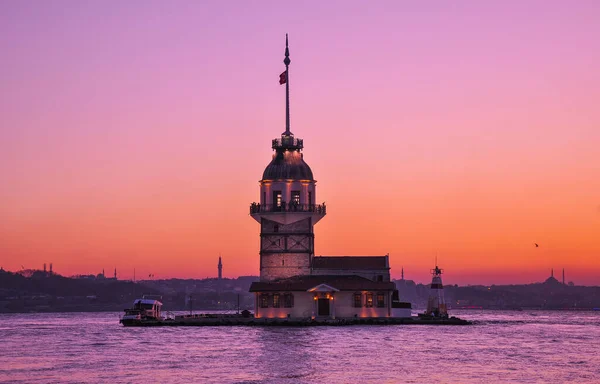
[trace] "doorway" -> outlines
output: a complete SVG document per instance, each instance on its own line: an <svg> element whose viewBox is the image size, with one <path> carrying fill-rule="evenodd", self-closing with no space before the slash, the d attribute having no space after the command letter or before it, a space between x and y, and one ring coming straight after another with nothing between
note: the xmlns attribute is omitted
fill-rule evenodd
<svg viewBox="0 0 600 384"><path fill-rule="evenodd" d="M330 314L330 300L326 298L319 298L318 301L318 316L329 316Z"/></svg>

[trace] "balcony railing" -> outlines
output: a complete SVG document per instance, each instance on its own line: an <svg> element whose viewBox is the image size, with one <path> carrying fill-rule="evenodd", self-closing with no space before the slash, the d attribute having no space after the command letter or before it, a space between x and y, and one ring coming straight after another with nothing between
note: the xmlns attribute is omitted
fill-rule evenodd
<svg viewBox="0 0 600 384"><path fill-rule="evenodd" d="M311 212L321 214L326 214L326 208L325 203L321 204L299 204L292 202L288 203L282 202L280 205L276 204L266 204L252 203L250 206L250 214L270 212Z"/></svg>
<svg viewBox="0 0 600 384"><path fill-rule="evenodd" d="M291 136L282 136L282 138L273 139L272 142L272 148L275 149L281 148L298 149L302 149L303 147L303 139L298 139Z"/></svg>

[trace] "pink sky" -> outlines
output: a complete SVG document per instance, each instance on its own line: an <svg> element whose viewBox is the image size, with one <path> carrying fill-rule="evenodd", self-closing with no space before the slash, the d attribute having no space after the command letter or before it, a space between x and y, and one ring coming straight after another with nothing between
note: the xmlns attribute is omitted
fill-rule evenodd
<svg viewBox="0 0 600 384"><path fill-rule="evenodd" d="M291 3L271 2L195 2L5 1L0 4L0 262L5 269L36 268L52 261L57 272L67 275L117 269L121 278L153 273L158 277L214 277L219 253L223 254L225 277L258 273L259 226L248 215L249 203L258 199L258 181L271 156L270 141L285 129L284 88L279 85L286 31L290 36L291 127L296 136L305 139L305 158L318 181L318 201L327 201L328 216L316 226L316 255L390 255L394 278L404 265L407 278L425 282L436 254L450 284L542 282L552 269L567 269L567 279L579 284L600 284L600 35L600 3L593 1L563 2L537 1L425 3L340 1Z"/></svg>

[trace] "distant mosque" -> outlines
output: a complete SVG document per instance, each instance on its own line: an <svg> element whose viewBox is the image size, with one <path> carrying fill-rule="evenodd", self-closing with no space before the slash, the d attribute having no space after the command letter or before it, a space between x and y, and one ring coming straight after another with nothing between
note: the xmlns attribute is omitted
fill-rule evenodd
<svg viewBox="0 0 600 384"><path fill-rule="evenodd" d="M264 171L260 182L260 201L250 205L250 216L260 224L260 281L252 283L250 290L255 296L255 318L311 318L325 319L365 317L407 317L411 315L410 306L399 302L395 284L390 279L389 256L314 256L314 226L328 213L325 203L317 204L316 185L312 170L303 158L303 140L294 136L290 129L290 113L289 90L290 81L288 40L286 34L285 70L280 76L279 82L286 85L286 128L279 138L272 139L271 146L274 151L272 159Z"/></svg>
<svg viewBox="0 0 600 384"><path fill-rule="evenodd" d="M554 276L554 270L552 267L550 277L547 278L544 282L544 284L553 285L558 285L562 284L563 285L567 285L566 281L565 278L565 270L563 267L562 272L562 283L557 279ZM568 285L573 285L572 281Z"/></svg>

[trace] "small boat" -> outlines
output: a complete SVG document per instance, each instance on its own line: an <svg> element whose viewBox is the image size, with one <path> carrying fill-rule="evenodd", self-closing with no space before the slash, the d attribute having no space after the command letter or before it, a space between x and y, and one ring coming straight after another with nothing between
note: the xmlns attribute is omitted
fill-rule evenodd
<svg viewBox="0 0 600 384"><path fill-rule="evenodd" d="M147 297L149 295L145 295L140 299L136 299L133 304L133 308L125 309L125 313L121 318L119 322L125 326L132 326L139 325L143 323L161 322L163 319L161 312L162 302L161 303L162 297L158 297L158 299Z"/></svg>

